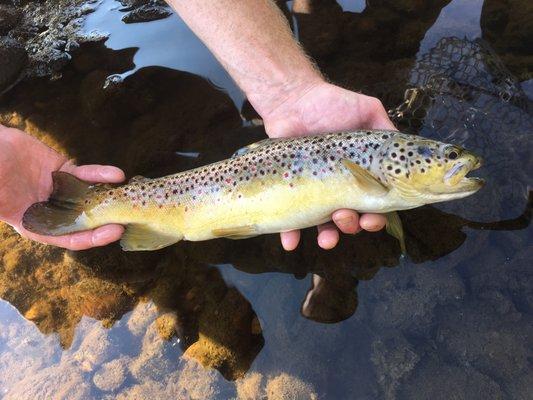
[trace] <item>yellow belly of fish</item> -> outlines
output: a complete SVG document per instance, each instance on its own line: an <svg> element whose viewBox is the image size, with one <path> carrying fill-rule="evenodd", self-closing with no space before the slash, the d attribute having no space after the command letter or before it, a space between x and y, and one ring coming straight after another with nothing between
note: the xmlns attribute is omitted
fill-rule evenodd
<svg viewBox="0 0 533 400"><path fill-rule="evenodd" d="M242 238L309 227L329 221L333 212L341 208L354 209L363 212L375 212L382 213L394 210L411 208L415 205L404 204L392 191L386 197L369 194L360 189L352 176L345 174L322 180L301 177L290 181L276 180L269 182L253 182L239 190L220 194L207 195L199 201L178 206L166 206L162 208L151 206L134 208L127 204L118 204L109 206L104 210L94 210L83 217L88 219L87 226L91 228L110 223L147 225L153 231L191 241L201 241L221 237Z"/></svg>
<svg viewBox="0 0 533 400"><path fill-rule="evenodd" d="M183 215L183 224L181 230L186 240L197 241L226 236L236 238L281 232L309 227L329 221L333 212L341 208L349 208L363 211L386 212L389 201L361 192L350 175L323 180L300 178L294 182L292 188L288 182L279 181L271 185L264 185L263 189L252 195L243 195L239 199L239 192L224 195L219 201L207 202L195 207Z"/></svg>

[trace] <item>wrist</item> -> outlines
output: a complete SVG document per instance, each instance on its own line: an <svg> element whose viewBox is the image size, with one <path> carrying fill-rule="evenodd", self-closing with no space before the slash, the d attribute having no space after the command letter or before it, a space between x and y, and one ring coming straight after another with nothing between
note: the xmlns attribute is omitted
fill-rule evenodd
<svg viewBox="0 0 533 400"><path fill-rule="evenodd" d="M267 120L271 119L289 104L295 104L309 92L319 85L326 83L323 76L311 66L312 70L299 74L301 76L287 76L278 80L260 85L246 93L248 99L254 108L262 118L263 120Z"/></svg>

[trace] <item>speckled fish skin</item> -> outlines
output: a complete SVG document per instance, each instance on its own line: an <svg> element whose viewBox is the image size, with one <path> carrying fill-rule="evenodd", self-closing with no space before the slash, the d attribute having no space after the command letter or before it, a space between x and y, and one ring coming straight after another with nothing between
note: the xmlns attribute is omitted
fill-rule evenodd
<svg viewBox="0 0 533 400"><path fill-rule="evenodd" d="M150 230L169 237L168 243L183 239L197 241L221 237L240 238L310 227L330 220L333 211L344 208L381 213L412 208L430 203L464 197L477 191L483 182L475 178L465 178L466 173L480 165L479 158L459 147L393 131L356 131L283 139L268 139L240 150L231 158L199 168L156 179L138 178L123 186L112 188L96 185L91 187L82 205L83 211L76 219L75 227L45 231L49 234L62 234L77 230L90 229L109 223L149 227ZM361 171L367 171L373 182L369 185L359 176ZM29 217L27 226L38 232L41 225L32 223Z"/></svg>

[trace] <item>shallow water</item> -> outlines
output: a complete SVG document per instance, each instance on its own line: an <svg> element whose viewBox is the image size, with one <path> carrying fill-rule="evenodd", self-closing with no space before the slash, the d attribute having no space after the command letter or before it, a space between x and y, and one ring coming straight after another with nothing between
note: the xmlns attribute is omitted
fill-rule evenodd
<svg viewBox="0 0 533 400"><path fill-rule="evenodd" d="M292 14L300 40L331 80L382 98L396 123L407 131L463 145L484 157L485 165L478 173L487 179L487 186L472 198L400 213L406 229L408 258L401 258L397 242L383 233L345 237L335 251L318 250L313 229L305 232L303 245L292 254L283 253L275 235L247 240L182 243L161 252L125 254L116 246L74 254L21 240L8 227L0 226L0 392L4 399L96 398L303 399L528 399L533 377L533 296L531 206L532 136L533 132L531 71L533 63L523 46L527 25L526 2L479 1L425 2L322 2L308 13ZM119 3L108 0L87 20L87 29L109 32L108 42L82 46L58 81L37 80L19 85L0 105L0 122L21 127L82 162L116 164L132 175L158 176L228 157L236 148L265 136L261 128L248 123L255 116L227 75L176 15L163 20L131 25L122 24ZM315 3L294 1L289 4L300 10Z"/></svg>

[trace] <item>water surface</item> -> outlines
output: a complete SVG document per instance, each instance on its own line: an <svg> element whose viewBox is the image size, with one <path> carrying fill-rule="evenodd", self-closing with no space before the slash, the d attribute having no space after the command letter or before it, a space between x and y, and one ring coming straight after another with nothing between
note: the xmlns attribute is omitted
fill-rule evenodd
<svg viewBox="0 0 533 400"><path fill-rule="evenodd" d="M533 296L531 206L530 194L532 163L531 63L522 41L527 24L519 18L526 2L456 1L423 2L291 2L285 11L297 26L300 41L332 81L383 99L394 121L406 131L463 145L484 157L486 164L479 172L488 185L472 198L400 213L406 229L408 258L401 258L398 243L383 232L346 237L334 251L317 249L314 230L305 231L302 246L292 254L281 251L276 235L247 240L182 243L159 252L126 254L116 246L75 253L23 241L10 228L0 226L0 392L4 399L99 399L103 398L282 399L528 399L533 375ZM264 137L261 127L252 128L240 116L253 117L239 90L211 55L176 15L159 21L128 25L121 22L120 3L105 0L87 22L87 29L109 32L107 42L82 46L58 81L37 80L19 85L0 105L0 121L22 128L84 163L110 163L122 167L128 175L158 176L228 157L239 147ZM311 10L290 15L290 8Z"/></svg>

